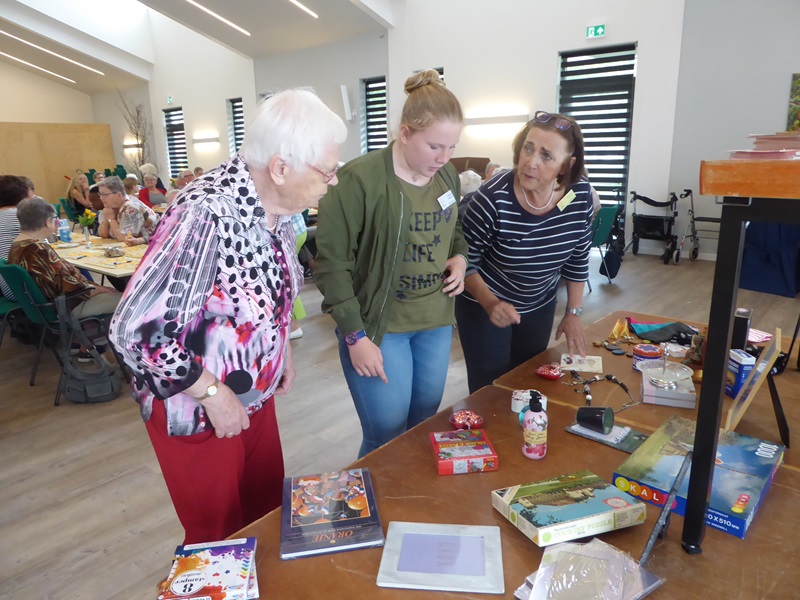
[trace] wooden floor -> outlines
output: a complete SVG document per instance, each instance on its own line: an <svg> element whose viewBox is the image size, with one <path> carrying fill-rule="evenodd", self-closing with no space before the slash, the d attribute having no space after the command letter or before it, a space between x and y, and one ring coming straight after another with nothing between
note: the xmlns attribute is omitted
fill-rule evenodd
<svg viewBox="0 0 800 600"><path fill-rule="evenodd" d="M51 405L59 371L52 355L44 356L35 388L27 385L35 348L20 343L6 335L0 353L0 458L0 599L122 600L154 598L155 585L168 571L171 553L183 537L136 405L127 395L103 405ZM344 467L355 459L360 442L360 427L340 369L331 319L320 313L320 293L310 283L301 294L309 316L302 322L304 337L292 342L299 376L292 394L277 401L287 475ZM707 322L714 263L682 261L679 265L663 265L656 256L627 256L615 283L609 286L597 271L600 258L594 255L591 268L594 291L585 295L583 320L589 323L614 310L629 310L703 322ZM741 290L737 305L754 308L752 326L769 332L780 326L786 336L792 333L800 307L797 300ZM453 349L444 407L467 395L466 376L462 354L456 338Z"/></svg>

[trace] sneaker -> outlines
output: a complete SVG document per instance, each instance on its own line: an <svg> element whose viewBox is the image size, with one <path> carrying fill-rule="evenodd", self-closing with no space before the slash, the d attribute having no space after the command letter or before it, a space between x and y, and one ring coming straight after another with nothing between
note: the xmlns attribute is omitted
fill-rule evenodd
<svg viewBox="0 0 800 600"><path fill-rule="evenodd" d="M94 361L93 357L91 353L87 351L79 351L77 358L78 363L89 363Z"/></svg>
<svg viewBox="0 0 800 600"><path fill-rule="evenodd" d="M290 334L289 339L292 340L297 339L303 337L303 332L302 328L299 328L294 331L290 332Z"/></svg>
<svg viewBox="0 0 800 600"><path fill-rule="evenodd" d="M310 267L304 269L304 279L312 279L313 277L313 272L311 268Z"/></svg>

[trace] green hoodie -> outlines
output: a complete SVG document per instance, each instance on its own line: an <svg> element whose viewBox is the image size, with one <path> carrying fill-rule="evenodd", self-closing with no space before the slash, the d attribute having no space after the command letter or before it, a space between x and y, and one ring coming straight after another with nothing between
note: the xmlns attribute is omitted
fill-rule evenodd
<svg viewBox="0 0 800 600"><path fill-rule="evenodd" d="M320 203L316 241L318 254L315 263L314 280L323 295L322 311L332 315L343 335L363 329L375 344L380 345L399 281L400 269L411 217L410 204L403 194L393 168L391 143L387 148L366 154L347 163L338 173L339 183L330 189ZM434 175L443 178L455 198L460 198L460 182L455 167L449 162ZM466 256L469 251L458 220L450 246L450 257L460 254Z"/></svg>

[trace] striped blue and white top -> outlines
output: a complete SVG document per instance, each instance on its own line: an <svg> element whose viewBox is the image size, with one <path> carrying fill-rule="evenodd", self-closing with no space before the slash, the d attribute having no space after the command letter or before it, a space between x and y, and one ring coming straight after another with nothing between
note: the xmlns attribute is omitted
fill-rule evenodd
<svg viewBox="0 0 800 600"><path fill-rule="evenodd" d="M8 260L9 249L13 241L20 233L20 228L17 216L17 209L14 207L0 210L0 259ZM15 300L14 296L10 289L4 280L0 276L0 291L4 297L10 300Z"/></svg>
<svg viewBox="0 0 800 600"><path fill-rule="evenodd" d="M466 275L478 272L489 288L499 299L509 302L521 313L531 312L555 299L559 278L581 282L588 280L588 261L591 244L590 226L593 209L590 183L584 179L570 187L576 197L562 211L557 207L543 215L534 215L522 209L513 189L515 172L509 171L485 183L470 202L463 220L463 233L469 244L469 267ZM466 291L463 296L474 301Z"/></svg>

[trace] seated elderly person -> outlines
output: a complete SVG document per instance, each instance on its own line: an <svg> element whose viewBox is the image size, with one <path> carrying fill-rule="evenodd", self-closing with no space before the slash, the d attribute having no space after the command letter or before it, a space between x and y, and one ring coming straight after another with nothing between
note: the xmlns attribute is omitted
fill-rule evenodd
<svg viewBox="0 0 800 600"><path fill-rule="evenodd" d="M54 208L50 203L38 197L23 199L17 206L17 217L19 221L20 233L13 242L9 251L9 264L20 265L28 271L47 299L52 301L58 296L84 290L85 294L71 298L69 304L74 315L79 318L91 316L112 315L122 295L110 288L97 286L86 278L76 267L62 260L45 240L49 236L57 231L57 219ZM78 359L86 360L86 348Z"/></svg>
<svg viewBox="0 0 800 600"><path fill-rule="evenodd" d="M148 173L143 176L144 186L139 190L138 199L147 206L152 208L152 206L163 203L166 203L166 189L159 186L159 178L154 174Z"/></svg>
<svg viewBox="0 0 800 600"><path fill-rule="evenodd" d="M99 187L99 193L103 201L104 207L101 213L102 217L98 231L100 237L115 239L130 245L146 244L155 230L158 220L154 211L139 200L126 195L124 185L118 177L109 177L102 181Z"/></svg>

